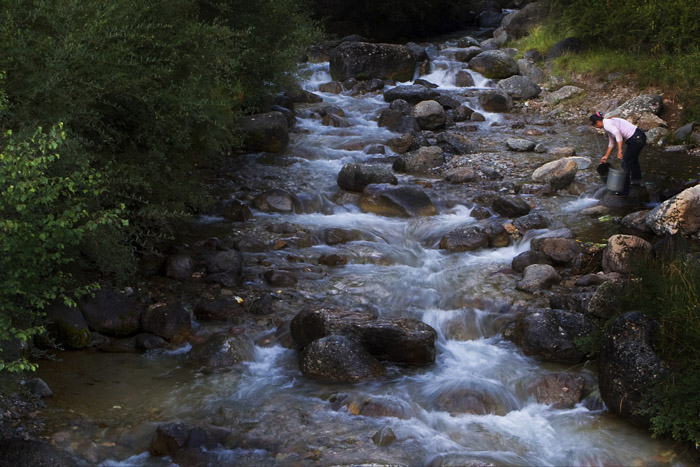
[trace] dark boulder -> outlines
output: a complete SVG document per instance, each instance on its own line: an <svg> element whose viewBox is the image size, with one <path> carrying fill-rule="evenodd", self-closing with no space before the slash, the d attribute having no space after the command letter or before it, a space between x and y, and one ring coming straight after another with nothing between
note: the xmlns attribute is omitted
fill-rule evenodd
<svg viewBox="0 0 700 467"><path fill-rule="evenodd" d="M391 102L395 100L400 99L414 105L420 102L428 100L434 100L439 96L439 92L433 89L420 85L400 85L384 91L384 100L387 102Z"/></svg>
<svg viewBox="0 0 700 467"><path fill-rule="evenodd" d="M80 300L79 307L90 329L105 335L116 336L121 336L133 334L139 329L144 308L137 300L128 296L108 289L103 289L96 292L94 297L87 297Z"/></svg>
<svg viewBox="0 0 700 467"><path fill-rule="evenodd" d="M411 49L401 45L389 44L379 44L363 42L343 42L330 53L330 72L333 79L339 81L343 81L349 78L364 80L375 78L399 81L409 81L413 76L416 64L416 59Z"/></svg>
<svg viewBox="0 0 700 467"><path fill-rule="evenodd" d="M288 120L282 112L276 111L259 114L244 118L241 126L244 136L244 148L250 152L262 152L279 153L283 151L289 143Z"/></svg>
<svg viewBox="0 0 700 467"><path fill-rule="evenodd" d="M159 303L149 307L143 314L141 318L141 328L145 331L165 339L174 344L178 344L184 341L189 335L191 331L191 320L190 315L181 304L177 303L166 304L164 303Z"/></svg>
<svg viewBox="0 0 700 467"><path fill-rule="evenodd" d="M55 339L56 343L65 348L72 349L78 349L86 347L90 344L91 336L88 325L79 309L62 304L54 304L46 308L46 318L49 323L47 329L49 336Z"/></svg>
<svg viewBox="0 0 700 467"><path fill-rule="evenodd" d="M545 59L549 61L569 53L578 53L582 52L586 49L586 45L584 41L575 37L568 37L557 43L552 47L546 55Z"/></svg>
<svg viewBox="0 0 700 467"><path fill-rule="evenodd" d="M313 341L300 352L299 365L301 371L305 376L329 382L344 383L354 383L372 380L377 378L384 374L384 368L377 358L373 356L360 344L351 338L340 335L330 335Z"/></svg>
<svg viewBox="0 0 700 467"><path fill-rule="evenodd" d="M342 188L349 191L360 192L366 187L371 184L381 184L385 183L395 185L398 183L396 176L386 166L354 163L349 163L344 165L338 175L337 180L338 185Z"/></svg>
<svg viewBox="0 0 700 467"><path fill-rule="evenodd" d="M513 341L522 348L526 355L537 356L546 361L568 363L579 363L585 360L586 356L577 344L577 340L589 336L593 331L593 327L584 315L561 310L541 309L521 314L517 318L512 337Z"/></svg>

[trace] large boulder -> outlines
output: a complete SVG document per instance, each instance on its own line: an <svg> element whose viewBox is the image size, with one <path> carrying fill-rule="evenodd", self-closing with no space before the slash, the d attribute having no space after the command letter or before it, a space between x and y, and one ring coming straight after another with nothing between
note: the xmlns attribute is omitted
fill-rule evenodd
<svg viewBox="0 0 700 467"><path fill-rule="evenodd" d="M441 132L437 138L437 145L441 147L446 152L451 154L464 155L472 153L475 151L475 147L467 137L458 133L448 132Z"/></svg>
<svg viewBox="0 0 700 467"><path fill-rule="evenodd" d="M532 264L525 267L523 271L523 278L516 284L516 289L526 292L533 293L543 290L548 289L557 284L561 281L561 277L555 268L548 264Z"/></svg>
<svg viewBox="0 0 700 467"><path fill-rule="evenodd" d="M288 123L287 119L283 113L278 111L273 111L266 113L258 114L243 118L241 127L243 132L245 150L251 152L264 152L279 153L283 151L289 143Z"/></svg>
<svg viewBox="0 0 700 467"><path fill-rule="evenodd" d="M630 99L618 107L612 110L605 115L608 118L618 117L620 118L627 119L635 123L645 114L649 114L658 115L663 107L663 99L660 95L650 94L642 95Z"/></svg>
<svg viewBox="0 0 700 467"><path fill-rule="evenodd" d="M193 347L189 357L195 363L211 369L221 368L233 366L244 361L249 361L254 359L254 343L248 336L242 335L229 336L221 335L214 335L204 342Z"/></svg>
<svg viewBox="0 0 700 467"><path fill-rule="evenodd" d="M344 165L337 177L337 184L342 188L349 191L362 192L364 188L371 184L390 184L395 185L399 182L396 177L389 168L381 165L377 165L353 163L349 163Z"/></svg>
<svg viewBox="0 0 700 467"><path fill-rule="evenodd" d="M547 75L535 64L531 61L524 58L517 60L517 63L520 75L528 77L532 82L537 83L545 83L548 79Z"/></svg>
<svg viewBox="0 0 700 467"><path fill-rule="evenodd" d="M700 184L685 190L674 197L665 201L657 206L647 215L646 220L647 225L658 235L669 235L680 233L684 235L688 235L700 231Z"/></svg>
<svg viewBox="0 0 700 467"><path fill-rule="evenodd" d="M363 42L343 42L330 53L330 72L333 79L337 81L343 81L350 78L365 80L375 78L399 81L409 81L413 76L416 65L416 58L412 51L405 46L392 44L378 44Z"/></svg>
<svg viewBox="0 0 700 467"><path fill-rule="evenodd" d="M583 377L566 373L550 373L541 376L535 379L528 388L528 392L534 396L539 404L552 404L553 407L559 409L571 409L582 400L585 386L585 381Z"/></svg>
<svg viewBox="0 0 700 467"><path fill-rule="evenodd" d="M573 158L564 158L547 163L541 166L534 171L532 177L532 181L547 183L554 189L562 189L567 187L574 179L578 170L578 166L576 162Z"/></svg>
<svg viewBox="0 0 700 467"><path fill-rule="evenodd" d="M392 217L410 217L431 216L437 214L437 209L430 198L421 188L412 186L400 186L396 187L385 184L373 184L366 187L360 198L359 205L362 211Z"/></svg>
<svg viewBox="0 0 700 467"><path fill-rule="evenodd" d="M608 243L603 253L602 264L604 272L618 272L624 274L629 273L631 269L633 261L641 257L650 256L652 249L652 245L647 241L637 236L618 234L612 236L608 239Z"/></svg>
<svg viewBox="0 0 700 467"><path fill-rule="evenodd" d="M526 76L519 75L515 75L499 81L498 86L502 89L512 98L518 100L523 100L532 99L538 96L543 91L533 80Z"/></svg>
<svg viewBox="0 0 700 467"><path fill-rule="evenodd" d="M454 252L475 251L489 246L489 237L482 226L469 226L467 227L459 228L451 231L444 235L440 241L439 248Z"/></svg>
<svg viewBox="0 0 700 467"><path fill-rule="evenodd" d="M181 304L177 303L165 304L167 303L158 303L149 307L143 314L141 320L141 324L142 330L163 338L174 344L182 343L189 335L191 331L191 320L190 315Z"/></svg>
<svg viewBox="0 0 700 467"><path fill-rule="evenodd" d="M439 168L445 163L445 156L441 147L437 146L423 146L417 150L408 154L399 157L395 161L392 167L394 171L423 175L428 175L431 169Z"/></svg>
<svg viewBox="0 0 700 467"><path fill-rule="evenodd" d="M545 101L550 105L554 105L564 100L569 99L577 95L585 92L585 90L579 87L571 85L566 85L546 96Z"/></svg>
<svg viewBox="0 0 700 467"><path fill-rule="evenodd" d="M78 308L72 307L62 304L53 304L45 309L48 324L47 328L49 335L61 346L70 349L78 349L86 347L90 344L91 338L91 334L86 321Z"/></svg>
<svg viewBox="0 0 700 467"><path fill-rule="evenodd" d="M556 264L565 265L569 264L581 254L583 250L583 245L577 240L569 238L560 238L554 237L552 238L538 238L531 240L531 246L532 250L543 253Z"/></svg>
<svg viewBox="0 0 700 467"><path fill-rule="evenodd" d="M493 79L504 79L519 73L518 65L511 55L507 52L502 50L489 50L481 53L469 61L470 68L488 78Z"/></svg>
<svg viewBox="0 0 700 467"><path fill-rule="evenodd" d="M658 324L648 319L638 312L630 312L617 317L604 336L598 363L598 371L600 394L607 407L613 412L637 425L646 427L650 424L648 416L641 413L647 406L643 402L646 391L655 383L669 374L669 369L656 353L654 348L658 333Z"/></svg>
<svg viewBox="0 0 700 467"><path fill-rule="evenodd" d="M510 40L517 39L525 36L547 16L548 10L546 3L541 1L526 4L522 9L513 11L507 14L503 19L499 28L494 33L500 29L504 30Z"/></svg>
<svg viewBox="0 0 700 467"><path fill-rule="evenodd" d="M547 53L545 59L549 61L564 55L574 53L581 53L586 49L586 45L584 41L575 37L568 37L556 43Z"/></svg>
<svg viewBox="0 0 700 467"><path fill-rule="evenodd" d="M79 307L90 329L99 333L112 336L122 336L134 334L139 330L144 306L134 298L108 289L102 289L94 293L94 297L85 297L79 301Z"/></svg>
<svg viewBox="0 0 700 467"><path fill-rule="evenodd" d="M239 301L233 298L227 297L219 297L213 300L200 303L194 308L194 314L197 319L204 321L230 321L234 320L243 314L244 310L243 307Z"/></svg>
<svg viewBox="0 0 700 467"><path fill-rule="evenodd" d="M579 363L585 360L586 354L577 346L576 341L590 335L594 329L586 317L582 314L568 311L547 309L542 309L518 315L512 336L513 341L522 348L526 355L541 357L547 361L567 363Z"/></svg>
<svg viewBox="0 0 700 467"><path fill-rule="evenodd" d="M340 335L353 337L371 354L380 359L396 363L422 365L433 363L435 359L437 333L433 328L422 322L407 318L378 318L370 314L351 312L334 308L319 308L301 311L291 322L290 329L293 339L300 348L304 348L316 340L332 335Z"/></svg>
<svg viewBox="0 0 700 467"><path fill-rule="evenodd" d="M329 335L315 340L303 349L299 357L299 369L305 376L333 383L356 383L375 379L384 374L385 370L379 360L373 356L360 344L353 339L342 335Z"/></svg>
<svg viewBox="0 0 700 467"><path fill-rule="evenodd" d="M293 213L302 211L302 205L300 200L294 195L284 190L278 189L272 189L262 193L253 199L253 206L260 211L265 212Z"/></svg>
<svg viewBox="0 0 700 467"><path fill-rule="evenodd" d="M493 201L492 208L496 213L506 217L518 217L523 216L529 213L531 209L530 205L520 196L505 195L507 196L500 196Z"/></svg>
<svg viewBox="0 0 700 467"><path fill-rule="evenodd" d="M231 249L232 250L220 251L208 254L204 259L206 265L207 277L207 282L214 282L226 286L231 286L240 283L242 276L242 271L243 261L241 253L237 250Z"/></svg>
<svg viewBox="0 0 700 467"><path fill-rule="evenodd" d="M422 101L431 100L436 99L439 95L438 91L419 84L414 84L412 85L400 85L384 91L384 100L387 102L392 102L399 99L413 105L417 104Z"/></svg>
<svg viewBox="0 0 700 467"><path fill-rule="evenodd" d="M478 99L479 103L485 111L501 113L510 111L513 107L513 102L509 95L501 89L491 89L480 92Z"/></svg>

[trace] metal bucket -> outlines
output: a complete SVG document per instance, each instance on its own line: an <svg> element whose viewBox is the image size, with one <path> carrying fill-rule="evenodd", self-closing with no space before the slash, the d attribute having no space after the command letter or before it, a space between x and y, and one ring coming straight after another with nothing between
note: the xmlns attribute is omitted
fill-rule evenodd
<svg viewBox="0 0 700 467"><path fill-rule="evenodd" d="M623 191L625 184L625 174L624 170L618 169L610 168L607 175L606 188L611 191Z"/></svg>

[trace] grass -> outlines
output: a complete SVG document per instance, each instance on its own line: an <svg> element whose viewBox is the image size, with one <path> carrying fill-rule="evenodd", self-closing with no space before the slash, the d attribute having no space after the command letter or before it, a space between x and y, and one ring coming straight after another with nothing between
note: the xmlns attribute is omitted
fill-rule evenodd
<svg viewBox="0 0 700 467"><path fill-rule="evenodd" d="M636 77L637 84L641 87L657 87L676 96L685 109L682 116L683 122L700 121L700 93L697 86L700 81L700 47L681 54L654 54L605 48L593 48L581 54L569 54L554 60L554 72L559 75L565 75L571 73L591 73L605 75L614 72ZM544 56L552 46L569 35L569 31L563 31L550 26L540 26L533 29L529 35L511 44L521 51L535 49Z"/></svg>

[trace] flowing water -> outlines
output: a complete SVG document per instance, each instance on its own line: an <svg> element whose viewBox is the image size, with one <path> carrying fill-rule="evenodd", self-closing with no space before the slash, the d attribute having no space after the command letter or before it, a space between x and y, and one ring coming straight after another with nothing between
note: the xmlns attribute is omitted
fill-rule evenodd
<svg viewBox="0 0 700 467"><path fill-rule="evenodd" d="M683 465L685 461L667 442L651 439L647 432L633 428L608 413L595 392L595 368L590 365L567 366L541 363L502 337L504 319L514 304L533 304L537 299L514 289L517 278L507 271L514 256L528 249L530 238L546 231L532 232L510 247L454 254L437 248L440 238L453 228L474 223L471 204L460 187L445 185L441 180L399 175L400 184L421 182L440 211L437 216L402 219L366 214L340 194L335 180L343 164L381 159L386 156L365 154L362 147L398 136L376 125L376 116L387 104L380 95L351 96L319 93L326 102L343 108L349 128L324 127L317 118L299 118L287 154L270 158L262 153L240 156L238 184L254 190L283 187L300 196L308 208L302 214L267 214L254 211L255 218L237 226L215 217L200 218L199 229L214 234L266 235L268 225L290 223L310 233L332 227L358 231L360 239L337 246L315 241L279 250L245 254L245 274L253 283L268 264L295 270L300 280L293 291L278 291L278 300L304 304L326 303L388 317L409 317L424 321L438 331L436 363L422 368L391 366L380 380L356 385L326 384L306 379L298 370L295 351L284 345L283 330L259 333L254 360L232 370L211 372L192 367L187 360L189 347L145 354L78 352L60 354L64 362L43 362L39 373L56 392L45 410L52 441L93 465L175 465L175 459L150 457L147 446L156 424L175 421L225 427L232 432L231 449L221 448L207 452L212 465L463 465L480 462L509 465ZM599 241L615 231L615 227L580 215L581 210L597 203L595 182L580 194L528 199L555 220L555 226L568 226L583 240ZM510 134L513 116L485 113L486 122L459 124L476 127L469 135L503 167L536 166L553 159L546 154L504 152L504 135ZM584 377L589 395L572 409L537 403L531 386L538 377L551 372L564 372ZM600 155L591 127L563 124L544 126L538 140L549 146L572 146L595 162ZM442 91L462 96L465 90L454 87L454 73L463 65L438 56L427 79L439 84ZM327 63L305 65L305 88L318 93L318 84L330 81ZM317 257L331 252L349 257L348 265L331 268L318 267ZM475 109L477 89L494 85L475 73L477 86L463 97ZM389 427L396 440L382 447L371 439ZM678 169L693 176L696 162ZM677 175L659 172L656 183ZM453 401L469 401L466 409Z"/></svg>

